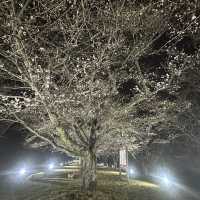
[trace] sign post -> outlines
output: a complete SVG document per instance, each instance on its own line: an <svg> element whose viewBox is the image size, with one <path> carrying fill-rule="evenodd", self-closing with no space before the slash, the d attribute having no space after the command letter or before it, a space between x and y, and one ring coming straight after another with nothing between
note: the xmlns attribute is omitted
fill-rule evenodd
<svg viewBox="0 0 200 200"><path fill-rule="evenodd" d="M127 172L127 176L128 178L128 151L126 146L125 148L121 148L119 152L119 154L120 160L119 158L120 162L120 166L119 164L120 170L120 176L121 174L121 170L126 171Z"/></svg>

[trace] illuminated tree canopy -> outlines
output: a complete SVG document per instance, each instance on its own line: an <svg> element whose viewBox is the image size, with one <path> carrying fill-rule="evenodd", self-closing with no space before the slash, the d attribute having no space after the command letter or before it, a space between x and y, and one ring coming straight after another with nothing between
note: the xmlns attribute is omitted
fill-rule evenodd
<svg viewBox="0 0 200 200"><path fill-rule="evenodd" d="M198 133L199 123L198 117L199 77L199 17L200 9L197 1L170 1L166 0L144 1L111 1L101 0L97 1L83 0L71 1L65 0L51 0L15 1L10 0L0 2L0 78L0 110L1 120L8 120L19 123L28 130L29 134L26 141L34 147L52 146L55 150L82 156L83 186L88 190L96 181L96 156L100 153L107 151L113 151L125 145L133 152L140 150L149 143L169 142L183 135L189 136L193 140L199 139ZM192 117L192 122L188 124L188 117L190 113Z"/></svg>

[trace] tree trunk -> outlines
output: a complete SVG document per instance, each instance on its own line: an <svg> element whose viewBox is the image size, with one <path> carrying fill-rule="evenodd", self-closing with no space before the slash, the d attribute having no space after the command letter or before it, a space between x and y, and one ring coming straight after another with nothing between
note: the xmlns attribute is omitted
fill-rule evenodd
<svg viewBox="0 0 200 200"><path fill-rule="evenodd" d="M148 173L147 164L143 159L141 162L141 171L143 176L146 177Z"/></svg>
<svg viewBox="0 0 200 200"><path fill-rule="evenodd" d="M83 158L82 156L81 165L81 189L84 191L95 191L96 189L96 183L97 185L96 176L96 154L92 151L87 151L86 153L85 151Z"/></svg>

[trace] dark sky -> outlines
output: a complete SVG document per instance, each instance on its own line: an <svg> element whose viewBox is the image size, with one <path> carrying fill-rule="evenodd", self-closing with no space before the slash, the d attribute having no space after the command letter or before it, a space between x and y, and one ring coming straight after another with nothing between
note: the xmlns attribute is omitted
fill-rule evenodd
<svg viewBox="0 0 200 200"><path fill-rule="evenodd" d="M6 154L3 156L6 156L8 154L13 153L13 151L16 151L22 148L22 144L24 139L22 134L20 134L20 131L16 129L17 128L13 125L8 123L1 123L0 126L0 153L2 154Z"/></svg>
<svg viewBox="0 0 200 200"><path fill-rule="evenodd" d="M2 123L0 125L0 136L1 134L0 143L0 168L3 168L8 165L11 165L14 160L17 160L17 158L19 155L23 150L23 136L24 135L20 134L20 131L16 129L16 127L10 124Z"/></svg>
<svg viewBox="0 0 200 200"><path fill-rule="evenodd" d="M27 162L35 164L40 164L51 159L59 160L62 159L67 159L67 157L63 155L57 153L53 153L49 150L35 150L28 148L24 146L24 142L25 134L24 134L22 129L18 126L6 123L0 123L0 169L11 168L18 163Z"/></svg>

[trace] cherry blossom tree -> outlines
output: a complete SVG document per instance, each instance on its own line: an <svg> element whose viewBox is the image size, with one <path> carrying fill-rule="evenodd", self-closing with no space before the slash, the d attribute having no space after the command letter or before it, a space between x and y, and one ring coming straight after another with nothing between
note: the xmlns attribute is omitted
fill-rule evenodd
<svg viewBox="0 0 200 200"><path fill-rule="evenodd" d="M175 43L182 39L184 34L198 20L194 11L191 15L186 27L176 27L169 14L180 5L170 1L158 1L140 4L135 1L91 1L87 0L73 1L56 0L48 2L44 0L25 1L16 1L12 0L0 2L1 21L2 27L0 45L0 69L1 83L0 94L1 102L0 107L1 120L7 120L19 123L29 131L29 135L26 141L36 147L42 147L47 145L54 149L68 154L77 155L82 158L82 189L95 189L96 183L96 156L101 153L118 149L122 146L126 146L133 152L139 149L158 138L152 128L156 124L163 123L170 115L165 111L172 110L177 106L176 102L166 99L159 98L163 92L167 92L168 96L173 96L178 87L176 83L184 70L177 67L175 61L177 57L172 54L178 50L173 48ZM159 67L154 62L150 67L150 58L157 60L159 56ZM170 37L166 36L168 31L170 32Z"/></svg>

